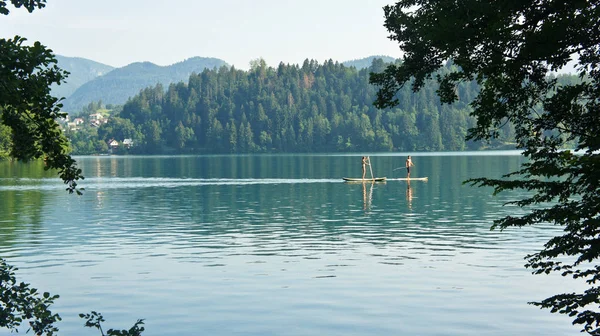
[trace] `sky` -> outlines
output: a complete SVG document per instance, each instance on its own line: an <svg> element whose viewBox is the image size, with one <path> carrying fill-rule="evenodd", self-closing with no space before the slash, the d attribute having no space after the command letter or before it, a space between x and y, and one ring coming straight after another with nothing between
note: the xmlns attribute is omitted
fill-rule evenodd
<svg viewBox="0 0 600 336"><path fill-rule="evenodd" d="M48 0L45 8L29 13L24 9L16 10L9 5L11 12L8 16L0 16L0 38L11 38L17 35L27 38L29 42L39 41L59 55L86 58L115 67L121 67L134 62L148 61L163 66L173 64L195 56L219 58L239 69L248 69L250 61L262 57L269 66L275 67L280 63L301 64L306 59L314 59L322 63L329 59L341 62L376 55L383 55L399 58L401 54L398 45L387 38L389 34L383 26L384 21L383 6L393 4L392 0L136 0Z"/></svg>

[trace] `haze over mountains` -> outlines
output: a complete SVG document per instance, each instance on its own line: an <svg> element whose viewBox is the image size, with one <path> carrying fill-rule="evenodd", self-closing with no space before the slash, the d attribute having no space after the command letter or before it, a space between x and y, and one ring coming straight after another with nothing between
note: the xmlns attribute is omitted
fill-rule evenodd
<svg viewBox="0 0 600 336"><path fill-rule="evenodd" d="M54 96L61 97L68 97L75 92L76 89L95 78L106 74L114 69L114 67L87 59L76 57L69 57L58 55L56 57L58 64L61 68L70 72L67 83L52 86L52 92Z"/></svg>
<svg viewBox="0 0 600 336"><path fill-rule="evenodd" d="M371 56L364 58L355 60L351 60L342 62L343 65L347 67L351 67L353 66L359 70L361 69L370 67L374 59L381 59L386 63L391 63L395 61L395 58L389 56L379 55L374 55L376 56Z"/></svg>
<svg viewBox="0 0 600 336"><path fill-rule="evenodd" d="M74 113L91 102L101 101L105 104L124 104L128 98L137 94L144 88L154 86L159 83L166 87L170 84L175 82L186 81L193 72L199 73L206 68L210 69L228 64L224 60L213 58L194 57L168 66L159 66L149 62L138 62L103 73L97 71L99 63L85 59L78 59L76 63L72 58L70 63L64 64L59 59L59 66L72 73L68 79L68 84L77 85L69 79L76 73L76 78L93 77L82 83L69 95L62 95L67 98L64 102L63 110ZM79 74L80 70L85 74Z"/></svg>
<svg viewBox="0 0 600 336"><path fill-rule="evenodd" d="M66 83L59 86L53 86L52 91L53 95L66 98L63 102L63 110L68 112L77 114L82 108L92 102L102 101L103 104L110 104L117 105L124 104L128 98L137 95L143 88L152 87L159 83L166 88L169 84L188 80L192 73L200 73L206 68L211 69L229 65L223 60L215 58L194 57L168 66L161 66L148 62L136 62L120 68L115 68L111 66L83 58L56 55L59 66L70 73ZM381 58L386 62L393 62L394 58L387 56L371 56L361 59L342 62L345 66L353 66L359 69L365 68L371 65L373 59Z"/></svg>

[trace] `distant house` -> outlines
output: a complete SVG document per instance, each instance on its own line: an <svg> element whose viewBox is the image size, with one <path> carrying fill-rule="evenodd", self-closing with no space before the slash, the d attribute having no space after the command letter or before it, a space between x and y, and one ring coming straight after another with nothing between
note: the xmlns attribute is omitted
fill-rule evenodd
<svg viewBox="0 0 600 336"><path fill-rule="evenodd" d="M89 117L90 120L93 121L95 120L100 121L105 118L102 116L104 115L97 113L93 113L95 114L90 114Z"/></svg>
<svg viewBox="0 0 600 336"><path fill-rule="evenodd" d="M131 148L133 145L133 140L131 139L124 139L123 141L123 145L127 148Z"/></svg>
<svg viewBox="0 0 600 336"><path fill-rule="evenodd" d="M72 121L76 124L74 125L79 125L84 123L84 119L80 118L76 118Z"/></svg>
<svg viewBox="0 0 600 336"><path fill-rule="evenodd" d="M70 130L76 130L77 126L78 125L74 122L68 122L67 124L67 128Z"/></svg>
<svg viewBox="0 0 600 336"><path fill-rule="evenodd" d="M113 139L112 139L108 141L108 144L109 148L114 149L118 148L119 146L119 142Z"/></svg>
<svg viewBox="0 0 600 336"><path fill-rule="evenodd" d="M94 127L99 127L101 123L101 121L97 120L92 120L91 122L91 126Z"/></svg>

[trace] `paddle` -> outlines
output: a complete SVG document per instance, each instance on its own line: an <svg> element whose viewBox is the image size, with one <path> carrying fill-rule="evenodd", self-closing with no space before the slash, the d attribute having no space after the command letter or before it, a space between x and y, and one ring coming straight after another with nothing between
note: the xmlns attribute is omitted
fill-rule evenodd
<svg viewBox="0 0 600 336"><path fill-rule="evenodd" d="M393 169L393 171L400 169L405 169L408 167L400 167Z"/></svg>

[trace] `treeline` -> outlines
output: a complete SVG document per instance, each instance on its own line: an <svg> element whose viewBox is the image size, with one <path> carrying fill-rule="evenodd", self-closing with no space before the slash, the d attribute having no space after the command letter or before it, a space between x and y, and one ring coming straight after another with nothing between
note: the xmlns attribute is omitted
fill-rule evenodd
<svg viewBox="0 0 600 336"><path fill-rule="evenodd" d="M461 84L456 90L460 101L452 105L441 105L436 93L437 86L432 81L421 91L413 93L408 85L398 93L399 105L393 109L379 110L373 107L377 88L369 84L369 72L382 72L387 65L380 59L375 59L370 67L360 70L331 61L320 64L313 60L306 60L301 66L281 64L276 68L270 67L261 59L253 62L250 70L245 71L226 66L191 75L187 83L172 84L166 89L160 85L144 89L122 106L104 106L92 103L79 115L83 117L103 108L103 114L109 115L108 122L98 127L92 127L87 123L75 131L67 131L75 154L105 153L111 149L107 144L112 139L122 144L124 139L132 139L133 146L113 148L112 152L136 154L301 152L412 151L449 151L510 147L514 139L514 128L509 124L503 126L493 143L465 143L466 130L474 125L468 104L479 90L474 83ZM0 127L0 156L7 141L7 132ZM558 80L570 82L578 78L564 75ZM454 65L450 63L441 71L450 71Z"/></svg>
<svg viewBox="0 0 600 336"><path fill-rule="evenodd" d="M378 110L373 105L377 89L369 83L369 73L384 71L386 64L380 59L374 60L370 68L360 70L330 61L320 64L313 60L305 60L302 66L281 64L276 68L268 67L263 59L254 61L249 71L238 70L233 67L223 67L191 75L188 83L171 84L166 90L160 85L145 89L126 103L118 116L112 116L108 123L99 127L96 135L100 141L133 139L135 145L129 150L134 153L229 153L284 152L395 151L431 151L476 149L481 144L466 144L464 140L467 129L473 124L468 103L477 92L475 84L463 84L458 89L460 102L451 106L441 105L435 92L436 86L432 84L418 93L412 93L408 87L399 93L400 105L394 109ZM498 141L511 142L512 135L508 126ZM75 146L75 153L83 153Z"/></svg>

